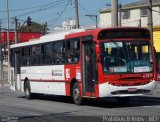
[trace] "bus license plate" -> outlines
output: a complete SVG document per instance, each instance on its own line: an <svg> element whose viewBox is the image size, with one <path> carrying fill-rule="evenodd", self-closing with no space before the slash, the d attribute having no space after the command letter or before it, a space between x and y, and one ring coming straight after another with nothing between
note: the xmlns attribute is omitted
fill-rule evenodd
<svg viewBox="0 0 160 122"><path fill-rule="evenodd" d="M135 88L128 88L129 93L130 92L134 92L138 90Z"/></svg>

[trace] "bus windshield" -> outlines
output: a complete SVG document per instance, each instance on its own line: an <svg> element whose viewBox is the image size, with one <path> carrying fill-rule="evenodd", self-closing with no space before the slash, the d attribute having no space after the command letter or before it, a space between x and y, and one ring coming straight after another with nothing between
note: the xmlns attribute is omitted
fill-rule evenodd
<svg viewBox="0 0 160 122"><path fill-rule="evenodd" d="M148 41L116 41L112 40L111 42L101 42L101 51L102 61L104 73L110 73L108 74L117 73L133 73L152 72L153 70L153 59L151 50L150 45Z"/></svg>

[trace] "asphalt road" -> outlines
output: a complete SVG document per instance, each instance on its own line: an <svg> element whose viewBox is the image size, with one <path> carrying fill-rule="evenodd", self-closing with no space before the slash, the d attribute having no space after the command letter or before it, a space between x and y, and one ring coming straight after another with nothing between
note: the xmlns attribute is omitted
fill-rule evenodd
<svg viewBox="0 0 160 122"><path fill-rule="evenodd" d="M117 122L121 121L144 122L148 121L153 122L159 122L160 120L160 98L156 97L140 97L132 98L127 105L119 105L116 101L115 99L95 100L86 100L85 104L81 106L79 106L75 105L70 97L54 96L43 95L39 96L34 99L30 100L26 100L24 93L18 92L13 92L13 91L9 89L9 85L4 87L0 86L0 121L5 122L58 122L73 122L71 121L78 122L106 122L113 121Z"/></svg>

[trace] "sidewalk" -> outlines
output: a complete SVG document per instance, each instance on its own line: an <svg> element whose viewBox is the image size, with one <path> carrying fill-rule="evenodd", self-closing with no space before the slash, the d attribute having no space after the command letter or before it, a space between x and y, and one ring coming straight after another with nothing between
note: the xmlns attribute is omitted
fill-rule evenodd
<svg viewBox="0 0 160 122"><path fill-rule="evenodd" d="M3 82L4 86L9 85L8 80L3 80ZM2 86L2 82L0 80L0 86Z"/></svg>

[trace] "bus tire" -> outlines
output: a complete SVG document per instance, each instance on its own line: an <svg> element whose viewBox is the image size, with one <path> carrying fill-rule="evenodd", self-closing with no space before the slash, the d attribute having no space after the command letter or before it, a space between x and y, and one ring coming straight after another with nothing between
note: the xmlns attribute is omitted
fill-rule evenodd
<svg viewBox="0 0 160 122"><path fill-rule="evenodd" d="M26 99L30 100L28 99L32 99L32 95L29 81L26 81L25 85L24 83L24 90L26 98Z"/></svg>
<svg viewBox="0 0 160 122"><path fill-rule="evenodd" d="M73 100L76 105L81 105L83 100L81 96L80 95L80 89L78 83L79 82L75 82L73 85L72 92L72 96Z"/></svg>
<svg viewBox="0 0 160 122"><path fill-rule="evenodd" d="M123 105L128 103L128 102L130 98L131 97L117 97L117 99L118 103Z"/></svg>

